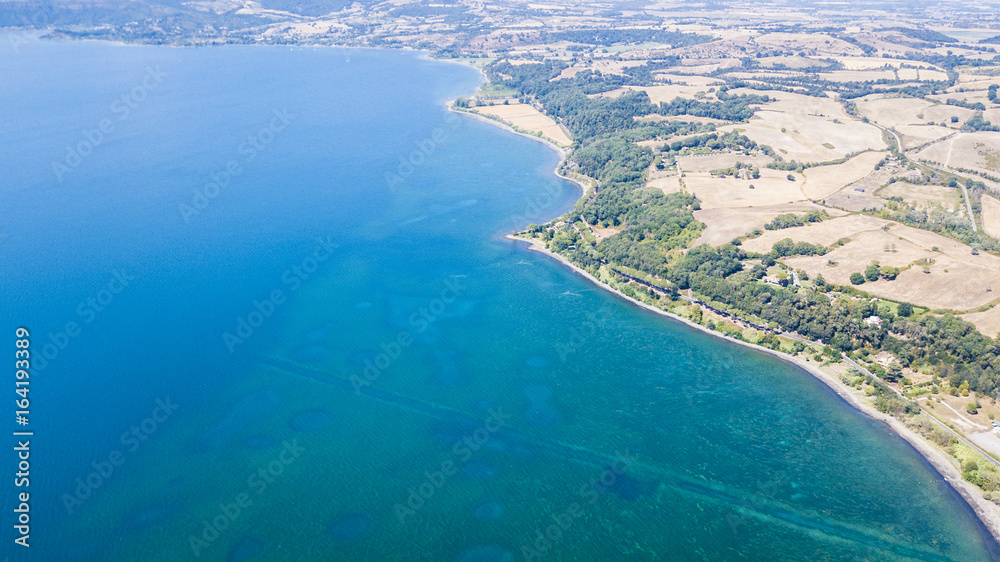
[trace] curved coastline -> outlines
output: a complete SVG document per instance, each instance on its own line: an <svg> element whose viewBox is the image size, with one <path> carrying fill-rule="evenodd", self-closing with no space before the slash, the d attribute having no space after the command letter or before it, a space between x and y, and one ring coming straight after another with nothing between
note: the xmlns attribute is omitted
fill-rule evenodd
<svg viewBox="0 0 1000 562"><path fill-rule="evenodd" d="M689 327L729 342L748 347L794 365L823 383L846 403L871 418L886 423L889 428L908 443L950 486L965 502L975 515L993 541L991 551L996 558L1000 560L1000 507L986 499L978 488L964 479L950 456L907 427L899 420L875 409L835 376L824 372L814 365L800 358L751 343L727 337L678 315L659 309L628 296L602 282L564 257L549 250L539 241L521 238L507 233L503 238L528 244L526 249L539 252L555 260L599 287L634 305L684 324ZM505 124L472 112L456 110L450 99L447 103L449 111L469 116L515 134L540 142L554 150L560 155L561 159L553 171L556 176L577 184L584 196L589 188L583 181L563 175L559 169L568 156L568 151L546 139L520 132Z"/></svg>
<svg viewBox="0 0 1000 562"><path fill-rule="evenodd" d="M564 257L549 250L539 241L520 238L513 235L505 235L507 239L528 244L526 249L539 252L555 260L599 287L634 305L684 324L689 327L731 343L741 345L772 356L794 365L822 382L848 404L873 419L885 422L890 429L910 444L942 477L965 501L993 539L993 555L1000 557L1000 507L984 498L978 488L962 479L961 474L949 455L940 450L892 416L882 413L866 402L836 377L797 357L748 342L727 337L678 315L659 309L628 296L602 282Z"/></svg>

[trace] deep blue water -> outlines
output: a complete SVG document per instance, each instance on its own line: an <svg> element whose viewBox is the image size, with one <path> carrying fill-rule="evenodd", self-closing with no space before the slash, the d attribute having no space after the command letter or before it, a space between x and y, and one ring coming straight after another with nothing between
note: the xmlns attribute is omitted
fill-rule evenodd
<svg viewBox="0 0 1000 562"><path fill-rule="evenodd" d="M14 53L0 36L0 125L5 134L0 160L0 307L12 350L16 326L29 328L36 362L31 381L31 549L15 550L11 526L1 530L4 548L16 560L325 560L890 559L983 560L997 550L964 503L908 445L796 368L635 309L501 235L562 213L580 193L550 173L559 156L539 143L445 111L445 100L474 91L481 77L475 70L396 51L230 47L189 49L32 41ZM0 456L5 514L14 504L15 457ZM13 431L13 407L5 401L2 417ZM72 321L79 335L64 335Z"/></svg>

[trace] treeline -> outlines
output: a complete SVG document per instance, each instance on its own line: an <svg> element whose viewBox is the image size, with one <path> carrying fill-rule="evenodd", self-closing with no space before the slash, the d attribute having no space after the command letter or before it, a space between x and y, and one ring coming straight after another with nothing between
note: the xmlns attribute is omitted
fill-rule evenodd
<svg viewBox="0 0 1000 562"><path fill-rule="evenodd" d="M593 29L570 30L546 33L546 42L555 42L564 41L599 46L610 46L620 44L628 44L652 42L669 44L674 47L688 46L708 42L714 40L711 36L669 31L658 29L626 29L601 28Z"/></svg>
<svg viewBox="0 0 1000 562"><path fill-rule="evenodd" d="M657 113L666 116L688 115L696 117L710 118L728 121L745 121L754 115L755 109L750 105L766 103L772 99L768 96L764 95L745 94L736 96L722 96L723 92L721 90L717 96L720 101L708 102L678 97L670 102L660 102Z"/></svg>
<svg viewBox="0 0 1000 562"><path fill-rule="evenodd" d="M822 245L805 242L795 242L790 238L786 238L775 242L772 246L773 257L785 257L801 255L805 256L820 255L825 255L827 251L826 247Z"/></svg>
<svg viewBox="0 0 1000 562"><path fill-rule="evenodd" d="M740 161L736 161L733 167L722 168L711 170L710 174L714 176L725 177L732 176L736 177L740 175L742 170L746 169L746 175L747 179L758 179L760 176L760 172L759 168L750 164L746 164Z"/></svg>
<svg viewBox="0 0 1000 562"><path fill-rule="evenodd" d="M989 121L984 119L982 113L977 113L970 118L960 129L964 132L994 131L1000 131L1000 127L994 125ZM981 103L977 105L982 105Z"/></svg>
<svg viewBox="0 0 1000 562"><path fill-rule="evenodd" d="M960 107L972 110L981 111L986 109L985 105L981 102L977 102L973 103L966 100L959 100L951 98L946 99L946 105Z"/></svg>
<svg viewBox="0 0 1000 562"><path fill-rule="evenodd" d="M811 210L803 215L791 213L780 214L763 226L767 230L775 230L801 226L807 223L820 222L829 216L827 213L821 210Z"/></svg>
<svg viewBox="0 0 1000 562"><path fill-rule="evenodd" d="M849 352L862 349L884 349L895 355L903 367L923 367L946 379L956 388L968 380L970 390L994 396L1000 388L1000 343L977 332L972 324L947 313L943 316L925 315L915 318L895 315L889 310L865 299L830 299L825 292L793 289L763 284L742 273L742 260L748 257L738 247L728 244L716 249L703 245L689 251L687 255L668 269L668 277L682 289L688 288L741 314L748 314L776 324L784 331L795 332L809 339L819 340L840 351ZM867 324L862 320L873 315L883 318L881 324Z"/></svg>
<svg viewBox="0 0 1000 562"><path fill-rule="evenodd" d="M893 27L885 29L891 31L896 31L908 37L922 41L934 43L958 43L957 39L936 31L930 30L923 28Z"/></svg>
<svg viewBox="0 0 1000 562"><path fill-rule="evenodd" d="M710 133L688 137L664 144L662 152L668 155L680 152L687 148L705 147L714 150L728 149L743 152L758 148L758 143L735 131L731 131L727 133Z"/></svg>

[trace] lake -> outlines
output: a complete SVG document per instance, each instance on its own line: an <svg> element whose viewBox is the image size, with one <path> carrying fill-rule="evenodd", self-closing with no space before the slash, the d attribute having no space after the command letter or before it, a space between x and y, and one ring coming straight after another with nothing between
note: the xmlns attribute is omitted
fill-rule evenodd
<svg viewBox="0 0 1000 562"><path fill-rule="evenodd" d="M560 156L541 143L446 110L445 101L474 92L482 78L477 70L400 51L272 47L169 48L30 40L14 52L2 36L0 115L6 137L0 159L2 303L5 333L23 325L32 332L32 548L26 560L446 560L875 559L982 560L997 556L997 546L966 504L905 441L850 406L810 375L789 364L638 309L502 235L561 214L581 195L578 187L552 174ZM4 487L4 506L14 506L14 488Z"/></svg>

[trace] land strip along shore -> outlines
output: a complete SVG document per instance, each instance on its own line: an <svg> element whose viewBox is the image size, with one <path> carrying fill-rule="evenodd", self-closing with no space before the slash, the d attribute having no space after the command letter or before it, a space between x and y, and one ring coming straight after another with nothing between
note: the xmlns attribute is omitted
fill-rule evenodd
<svg viewBox="0 0 1000 562"><path fill-rule="evenodd" d="M932 465L969 505L995 539L1000 540L1000 507L985 498L977 487L964 480L952 457L890 415L881 413L865 400L860 392L842 382L837 374L823 371L820 366L797 357L748 342L730 338L681 316L665 311L633 298L604 283L563 256L551 251L540 241L506 234L507 239L529 243L528 249L539 252L557 261L601 288L637 306L680 322L696 329L732 343L754 349L795 365L824 383L847 403L872 418L885 422L894 432L905 440Z"/></svg>
<svg viewBox="0 0 1000 562"><path fill-rule="evenodd" d="M528 249L539 252L554 259L599 287L646 310L668 317L708 334L768 354L799 367L825 384L846 402L870 417L884 422L898 435L905 440L939 472L945 480L967 503L994 538L1000 543L1000 506L986 499L977 487L963 479L959 468L951 456L892 416L878 411L858 391L842 382L838 374L822 371L820 366L797 357L748 342L728 337L683 317L655 307L628 296L598 279L563 256L551 251L542 242L507 234L504 238L529 243ZM559 169L569 156L571 148L562 147L548 139L519 131L507 124L480 114L455 108L452 100L446 105L451 110L519 135L541 142L557 152L562 158L553 171L557 176L572 182L581 187L583 197L597 181L589 177L590 185L582 180L564 175ZM921 409L921 414L936 420Z"/></svg>

